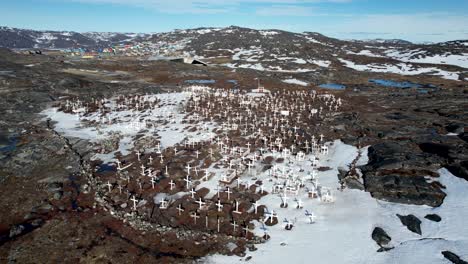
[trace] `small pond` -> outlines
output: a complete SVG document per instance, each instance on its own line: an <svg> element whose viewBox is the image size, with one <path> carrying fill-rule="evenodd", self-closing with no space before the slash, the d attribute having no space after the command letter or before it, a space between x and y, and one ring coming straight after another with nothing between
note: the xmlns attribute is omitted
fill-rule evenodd
<svg viewBox="0 0 468 264"><path fill-rule="evenodd" d="M346 89L346 86L341 84L331 83L326 83L328 84L323 84L319 85L320 88L336 90L342 90Z"/></svg>

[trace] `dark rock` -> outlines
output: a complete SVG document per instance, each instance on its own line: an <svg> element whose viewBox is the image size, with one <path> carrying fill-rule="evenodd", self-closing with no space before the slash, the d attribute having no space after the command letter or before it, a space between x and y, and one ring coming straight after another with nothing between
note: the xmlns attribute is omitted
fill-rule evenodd
<svg viewBox="0 0 468 264"><path fill-rule="evenodd" d="M402 224L408 228L408 230L409 230L420 235L422 235L421 226L420 228L421 221L415 216L411 214L406 216L404 216L397 214Z"/></svg>
<svg viewBox="0 0 468 264"><path fill-rule="evenodd" d="M13 226L10 230L9 237L12 238L17 236L21 234L22 234L25 229L26 228L22 225L17 225Z"/></svg>
<svg viewBox="0 0 468 264"><path fill-rule="evenodd" d="M365 190L369 192L375 198L392 202L422 205L427 205L436 207L441 205L446 195L438 186L427 182L425 176L437 176L436 170L440 167L434 159L431 154L422 152L414 153L418 150L411 146L409 142L400 142L389 141L371 146L368 151L369 163L361 168L363 176ZM430 164L435 164L432 168Z"/></svg>
<svg viewBox="0 0 468 264"><path fill-rule="evenodd" d="M458 163L454 163L446 167L452 174L460 178L464 179L468 181L468 161L465 160Z"/></svg>
<svg viewBox="0 0 468 264"><path fill-rule="evenodd" d="M353 177L347 177L344 181L347 187L351 189L364 190L365 190L365 188L363 184L357 179Z"/></svg>
<svg viewBox="0 0 468 264"><path fill-rule="evenodd" d="M378 249L377 252L384 252L389 251L395 248L393 247L382 247Z"/></svg>
<svg viewBox="0 0 468 264"><path fill-rule="evenodd" d="M455 264L468 264L468 262L465 261L460 258L459 256L452 252L448 251L442 251L443 256L450 261Z"/></svg>
<svg viewBox="0 0 468 264"><path fill-rule="evenodd" d="M445 128L447 132L459 134L464 132L465 125L461 123L451 123L444 127Z"/></svg>
<svg viewBox="0 0 468 264"><path fill-rule="evenodd" d="M452 147L444 144L428 142L426 142L424 143L419 144L420 149L424 152L438 155L439 156L444 158L448 158L449 157L449 153Z"/></svg>
<svg viewBox="0 0 468 264"><path fill-rule="evenodd" d="M375 227L371 235L373 240L381 247L388 244L391 240L391 238L383 229L379 227Z"/></svg>
<svg viewBox="0 0 468 264"><path fill-rule="evenodd" d="M439 215L435 214L429 214L425 216L426 219L436 222L440 222L442 219Z"/></svg>
<svg viewBox="0 0 468 264"><path fill-rule="evenodd" d="M255 251L258 249L254 246L256 245L251 244L253 245L248 245L247 247L249 251Z"/></svg>

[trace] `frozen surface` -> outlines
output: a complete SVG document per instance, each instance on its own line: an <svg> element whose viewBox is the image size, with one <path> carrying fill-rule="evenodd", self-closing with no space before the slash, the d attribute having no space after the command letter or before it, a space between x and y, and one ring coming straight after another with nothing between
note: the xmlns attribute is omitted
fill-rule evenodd
<svg viewBox="0 0 468 264"><path fill-rule="evenodd" d="M468 68L468 53L456 54L447 53L441 54L429 54L425 51L416 49L417 50L398 51L400 50L391 50L385 51L386 55L392 58L407 62L421 63L436 64L442 64L458 66L464 68Z"/></svg>
<svg viewBox="0 0 468 264"><path fill-rule="evenodd" d="M400 63L396 65L383 64L379 64L373 63L364 65L358 64L348 60L338 59L347 67L359 71L377 72L386 73L394 73L402 75L413 75L426 74L439 76L442 78L452 80L458 80L460 72L456 72L446 71L438 68L432 67L417 67L411 64L407 63Z"/></svg>
<svg viewBox="0 0 468 264"><path fill-rule="evenodd" d="M319 173L320 183L334 190L335 203L323 203L316 199L308 199L304 193L298 195L304 202L304 209L295 209L291 200L287 209L280 208L281 198L272 193L260 199L260 203L277 212L280 223L272 227L266 227L271 239L264 244L258 245L258 251L247 252L246 257L251 256L251 263L329 263L449 263L440 252L450 250L466 260L468 256L468 225L464 224L468 216L468 182L454 176L445 169L439 170L441 183L446 186L447 196L442 206L435 208L424 206L404 205L380 201L373 198L366 192L347 189L338 192L337 168L346 166L356 157L358 150L339 141L335 141L326 160L321 161L320 165L331 167L332 170ZM383 228L392 238L390 244L394 249L387 252L376 252L379 248L371 238L372 231L377 226ZM411 232L402 225L396 214L413 214L421 220L422 236ZM244 258L214 255L206 258L207 263L237 263ZM426 214L438 213L443 219L439 224L423 218ZM316 222L311 225L303 210L313 212L317 217ZM290 231L285 230L283 220L285 218L294 223L294 228ZM365 151L358 164L367 164L367 155ZM256 234L263 234L260 223L256 223Z"/></svg>
<svg viewBox="0 0 468 264"><path fill-rule="evenodd" d="M302 86L308 86L308 83L307 82L296 79L287 79L282 81L285 83L292 84L294 84Z"/></svg>
<svg viewBox="0 0 468 264"><path fill-rule="evenodd" d="M134 141L137 136L147 137L158 136L162 148L170 147L187 139L206 140L213 134L210 130L213 127L211 123L205 123L202 128L199 122L191 123L193 124L183 123L186 114L181 112L180 105L188 99L191 94L190 92L182 92L178 93L169 93L150 95L146 95L144 101L151 101L159 100L158 105L152 109L129 109L118 111L111 111L105 115L98 112L86 113L84 109L80 109L75 113L65 113L55 108L47 109L41 113L56 123L55 130L69 137L73 137L88 140L94 143L98 143L109 138L112 135L117 134L121 136L119 143L119 149L110 153L103 154L99 153L94 156L94 159L100 159L106 163L114 160L114 155L120 151L123 155L127 155L134 146ZM113 110L117 109L116 97L109 100L108 104ZM188 131L193 127L197 127L196 131ZM194 89L198 87L203 88L202 86L194 86Z"/></svg>

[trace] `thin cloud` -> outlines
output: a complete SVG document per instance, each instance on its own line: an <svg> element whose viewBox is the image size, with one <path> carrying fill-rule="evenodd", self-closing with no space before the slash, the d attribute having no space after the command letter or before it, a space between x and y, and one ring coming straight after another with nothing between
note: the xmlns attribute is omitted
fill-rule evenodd
<svg viewBox="0 0 468 264"><path fill-rule="evenodd" d="M396 15L380 14L370 14L352 17L348 18L344 21L335 24L322 27L322 31L327 34L333 35L339 37L349 37L357 34L351 34L358 31L361 32L378 32L387 33L382 35L390 35L394 38L400 38L415 41L426 41L430 35L430 41L443 41L461 38L460 33L455 32L466 31L468 23L468 16L460 15L453 15L445 13L421 13L419 14L400 14ZM349 32L344 34L338 34L342 36L337 36L336 32ZM375 36L380 34L372 34Z"/></svg>
<svg viewBox="0 0 468 264"><path fill-rule="evenodd" d="M307 8L303 6L291 5L277 5L269 7L259 8L255 11L256 15L265 16L309 16L313 15L313 9L311 8Z"/></svg>
<svg viewBox="0 0 468 264"><path fill-rule="evenodd" d="M300 5L308 4L327 3L347 3L353 0L232 0L228 1L212 0L135 0L130 1L126 0L59 0L57 1L76 2L95 4L110 4L132 6L152 9L162 13L177 14L191 13L194 14L212 14L232 12L240 9L240 5L244 4L255 5L271 5L273 6L258 8L255 12L260 15L292 15L293 10L300 16L310 15L310 8L300 9ZM287 10L281 11L279 5L283 5Z"/></svg>

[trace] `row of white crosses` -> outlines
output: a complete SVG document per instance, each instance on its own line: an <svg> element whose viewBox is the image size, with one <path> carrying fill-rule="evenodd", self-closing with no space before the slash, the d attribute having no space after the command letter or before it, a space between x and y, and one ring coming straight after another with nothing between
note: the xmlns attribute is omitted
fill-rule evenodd
<svg viewBox="0 0 468 264"><path fill-rule="evenodd" d="M274 127L274 129L280 129L280 118L278 114L280 108L284 108L287 104L282 101L274 100L268 98L262 102L251 105L247 105L247 109L245 109L247 115L241 115L237 112L231 114L230 111L238 111L230 107L230 105L236 105L236 102L245 101L242 94L240 96L232 97L215 97L212 92L212 95L201 96L199 100L193 101L194 109L200 109L205 99L205 104L203 110L205 113L209 111L212 114L218 112L218 105L220 105L222 109L227 109L217 115L223 118L227 118L229 122L234 121L238 121L241 126L244 124L253 124L261 122L261 117L253 114L254 110L258 108L267 109L263 122L265 124L270 124L269 127ZM330 99L333 103L335 101L334 97L330 96L322 97L328 105ZM287 125L290 121L287 117L285 120L283 116L281 124L285 121ZM307 93L301 91L300 95L304 98ZM295 112L294 103L289 112ZM307 108L304 104L303 109ZM313 97L316 96L312 92ZM339 104L341 104L341 100L339 100ZM253 111L250 107L254 107ZM225 102L230 100L232 102ZM308 109L312 111L312 108ZM297 119L301 121L301 118Z"/></svg>
<svg viewBox="0 0 468 264"><path fill-rule="evenodd" d="M274 141L270 138L264 141L265 151L276 151L277 147L281 152L277 153L285 158L289 158L295 151L295 145L292 145L288 148L282 144L282 138L294 137L298 145L305 145L305 151L309 153L309 143L298 140L301 136L298 134L301 126L305 126L307 121L298 114L297 118L285 117L280 114L280 109L287 109L288 115L297 111L310 110L309 118L313 118L315 114L319 116L323 113L323 107L313 108L304 102L298 106L293 104L288 106L285 100L279 100L275 98L268 98L263 102L251 102L244 108L245 112L238 113L233 118L231 112L236 110L229 105L236 102L240 98L235 96L229 97L230 102L224 102L222 97L212 99L210 95L204 95L208 99L206 103L208 107L204 106L200 103L194 103L194 109L202 114L194 114L191 120L197 121L201 118L212 116L217 109L226 109L219 116L227 120L224 127L238 129L242 129L243 135L255 135L259 137L263 135L266 126L272 128L276 137ZM218 145L221 149L222 154L233 155L240 154L245 165L250 171L257 159L257 151L253 155L253 160L246 161L245 156L250 153L252 144L248 142L245 147L231 147L218 140ZM331 96L317 97L315 93L312 93L313 100L318 98L325 102L325 105L341 106L341 100L336 100ZM320 153L326 154L329 150L323 145L318 147L316 141L312 140L310 144L310 151L320 148ZM192 184L190 177L190 165L187 166L186 188L189 189ZM291 94L291 96L298 96L303 99L308 96L306 92ZM257 115L262 107L271 110L265 115ZM304 151L298 151L297 156L298 161L304 159L305 155ZM142 176L152 173L142 165ZM240 213L239 208L239 201L236 200L234 213ZM133 195L132 200L134 204L133 209L136 210L138 200ZM161 200L160 208L167 208L167 204L165 200ZM198 202L200 210L206 204L199 198ZM287 204L288 197L285 192L282 198L283 202ZM229 187L226 190L228 201L232 192ZM296 199L298 208L302 208L302 201ZM230 162L229 168L240 166ZM193 215L195 223L199 216L195 213ZM222 209L220 202L218 199L218 210ZM117 168L124 170L126 169L119 164ZM255 201L255 212L257 212L258 205ZM151 177L153 189L155 180ZM175 182L171 181L171 191ZM195 102L201 102L204 98L203 97ZM322 135L319 142L323 142L323 135ZM159 161L163 162L162 154ZM273 145L267 145L268 140ZM325 197L330 193L324 192ZM213 157L213 152L210 152L210 156ZM193 190L192 188L192 198L194 198ZM247 150L242 154L242 149ZM197 159L200 153L196 153ZM140 161L140 154L137 159ZM219 108L220 105L225 107ZM260 153L265 152L261 150Z"/></svg>

